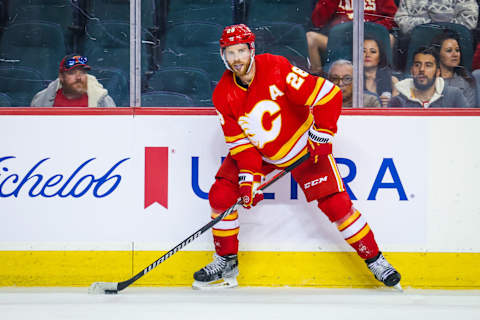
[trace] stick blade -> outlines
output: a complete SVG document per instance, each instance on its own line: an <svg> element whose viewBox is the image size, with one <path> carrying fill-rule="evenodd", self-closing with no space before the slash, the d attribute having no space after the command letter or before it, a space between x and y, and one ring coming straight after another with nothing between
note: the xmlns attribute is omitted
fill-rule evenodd
<svg viewBox="0 0 480 320"><path fill-rule="evenodd" d="M95 282L89 287L88 292L90 294L114 294L118 293L118 283L106 282Z"/></svg>

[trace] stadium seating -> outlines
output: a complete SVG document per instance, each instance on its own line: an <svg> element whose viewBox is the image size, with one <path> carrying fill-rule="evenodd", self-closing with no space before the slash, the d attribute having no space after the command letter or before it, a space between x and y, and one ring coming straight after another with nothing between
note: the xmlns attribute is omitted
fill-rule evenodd
<svg viewBox="0 0 480 320"><path fill-rule="evenodd" d="M162 53L162 58L161 67L195 67L203 69L208 73L211 80L215 81L219 80L224 71L224 66L219 55L219 46L218 41L224 28L219 24L207 22L192 22L176 24L168 28L166 34L166 42L165 47Z"/></svg>
<svg viewBox="0 0 480 320"><path fill-rule="evenodd" d="M311 23L311 16L313 8L313 4L312 0L254 0L249 3L247 16L248 16L247 24L252 25L261 25L267 22L274 21L279 21L300 24L307 28Z"/></svg>
<svg viewBox="0 0 480 320"><path fill-rule="evenodd" d="M186 95L179 93L175 92L161 91L155 91L151 92L142 94L141 99L141 106L144 107L193 107L194 103L192 99Z"/></svg>
<svg viewBox="0 0 480 320"><path fill-rule="evenodd" d="M38 92L46 87L47 83L42 77L40 73L33 69L26 67L0 66L0 92L8 95L12 99L11 106L18 107L26 107L30 106L33 96Z"/></svg>
<svg viewBox="0 0 480 320"><path fill-rule="evenodd" d="M130 74L130 23L123 21L113 20L107 21L89 22L87 25L85 45L85 55L89 58L89 65L103 68L108 67L113 67L121 69L126 74ZM143 74L155 67L152 58L152 53L157 45L152 34L148 31L144 29L142 33L141 67Z"/></svg>
<svg viewBox="0 0 480 320"><path fill-rule="evenodd" d="M465 67L469 70L471 70L472 61L474 49L473 48L473 38L469 29L462 25L451 23L440 23L435 23L423 24L415 27L412 31L409 44L405 72L409 74L414 52L419 46L428 46L434 37L441 33L446 29L456 32L459 37L462 54L462 60Z"/></svg>
<svg viewBox="0 0 480 320"><path fill-rule="evenodd" d="M148 90L176 92L184 94L190 97L196 106L212 106L211 96L212 98L212 86L208 74L202 69L187 67L167 67L159 70L148 80Z"/></svg>
<svg viewBox="0 0 480 320"><path fill-rule="evenodd" d="M3 107L12 107L13 103L12 99L6 94L1 92L0 93L0 108Z"/></svg>
<svg viewBox="0 0 480 320"><path fill-rule="evenodd" d="M256 54L268 53L281 55L289 59L291 63L301 68L306 69L308 68L308 49L306 40L305 31L302 25L294 23L282 22L274 22L252 27L252 31L256 34Z"/></svg>
<svg viewBox="0 0 480 320"><path fill-rule="evenodd" d="M102 20L117 20L125 22L130 22L130 0L90 0L93 4L90 13L97 19ZM141 15L142 25L145 29L154 25L154 15L156 12L156 4L158 0L142 0L141 3Z"/></svg>
<svg viewBox="0 0 480 320"><path fill-rule="evenodd" d="M44 79L51 80L56 79L58 75L58 66L60 61L65 55L65 49L63 33L61 27L57 24L46 22L23 22L15 23L5 28L0 44L0 65L23 66L30 67L39 71Z"/></svg>
<svg viewBox="0 0 480 320"><path fill-rule="evenodd" d="M65 31L72 23L73 8L70 0L15 0L13 1L9 0L10 8L9 12L10 20L10 24L19 22L32 21L47 21L59 24Z"/></svg>
<svg viewBox="0 0 480 320"><path fill-rule="evenodd" d="M324 70L327 71L332 63L336 60L340 59L344 59L352 61L353 51L352 52L353 42L353 22L345 22L334 26L330 29L327 47L326 60L324 66ZM387 62L390 66L392 63L392 53L388 30L382 25L370 22L364 22L364 35L370 35L381 41L385 50L387 57Z"/></svg>
<svg viewBox="0 0 480 320"><path fill-rule="evenodd" d="M225 26L233 24L233 15L232 0L183 0L181 1L171 1L168 12L167 19L170 25L174 24L199 21L215 23Z"/></svg>
<svg viewBox="0 0 480 320"><path fill-rule="evenodd" d="M129 106L129 87L128 74L126 74L121 70L117 68L110 67L108 68L94 67L88 72L93 75L94 75L101 84L108 90L109 94L113 99L118 107L124 107Z"/></svg>

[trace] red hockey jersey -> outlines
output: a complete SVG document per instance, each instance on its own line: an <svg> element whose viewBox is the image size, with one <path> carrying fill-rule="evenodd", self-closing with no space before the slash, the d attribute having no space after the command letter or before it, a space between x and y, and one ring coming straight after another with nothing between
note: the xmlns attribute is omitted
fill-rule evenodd
<svg viewBox="0 0 480 320"><path fill-rule="evenodd" d="M307 134L314 121L317 128L333 135L337 132L337 121L341 111L342 99L340 89L329 81L323 78L314 76L290 64L286 58L269 54L255 55L256 69L255 75L247 90L238 84L231 71L226 71L220 80L213 93L213 102L219 116L226 142L231 154L238 164L239 168L259 172L263 160L280 167L288 166L306 153Z"/></svg>
<svg viewBox="0 0 480 320"><path fill-rule="evenodd" d="M319 0L316 5L311 16L312 22L316 27L322 27L326 26L331 27L337 24L353 20L353 4L352 0ZM397 7L394 0L364 0L364 21L378 23L390 30L395 26L394 17L397 10Z"/></svg>

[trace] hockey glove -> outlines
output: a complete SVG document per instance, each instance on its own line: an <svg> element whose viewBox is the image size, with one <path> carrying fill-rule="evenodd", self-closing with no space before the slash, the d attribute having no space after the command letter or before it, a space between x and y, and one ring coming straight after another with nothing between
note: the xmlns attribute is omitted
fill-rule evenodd
<svg viewBox="0 0 480 320"><path fill-rule="evenodd" d="M308 133L308 142L307 144L311 159L316 163L317 163L320 156L325 156L332 153L332 145L333 135L328 132L330 131L325 130L317 129L314 124L310 129Z"/></svg>
<svg viewBox="0 0 480 320"><path fill-rule="evenodd" d="M240 170L239 177L239 188L240 196L242 200L242 204L245 208L249 209L254 206L259 202L265 198L262 191L257 189L261 184L264 177L261 173L256 173L246 170Z"/></svg>

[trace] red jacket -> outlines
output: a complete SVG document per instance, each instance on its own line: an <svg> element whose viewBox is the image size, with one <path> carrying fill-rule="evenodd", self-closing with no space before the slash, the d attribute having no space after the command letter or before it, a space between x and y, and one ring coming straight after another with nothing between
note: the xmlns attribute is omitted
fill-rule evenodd
<svg viewBox="0 0 480 320"><path fill-rule="evenodd" d="M353 20L353 0L319 0L314 9L312 15L312 22L317 27L331 27L337 24ZM395 23L393 18L397 10L394 0L364 0L364 20L367 22L372 22L380 24L391 30Z"/></svg>

